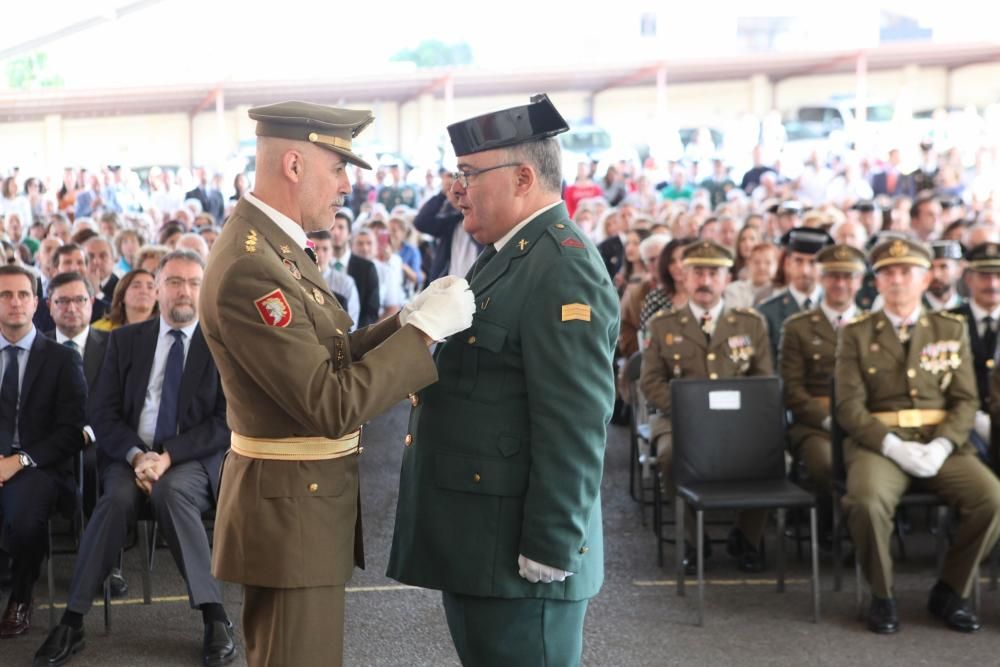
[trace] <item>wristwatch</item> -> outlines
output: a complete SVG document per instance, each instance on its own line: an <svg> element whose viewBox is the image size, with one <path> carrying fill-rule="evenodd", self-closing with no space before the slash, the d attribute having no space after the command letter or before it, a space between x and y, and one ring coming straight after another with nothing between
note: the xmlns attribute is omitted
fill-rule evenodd
<svg viewBox="0 0 1000 667"><path fill-rule="evenodd" d="M26 468L31 466L31 459L27 454L23 452L19 452L18 456L20 464L21 464L22 468Z"/></svg>

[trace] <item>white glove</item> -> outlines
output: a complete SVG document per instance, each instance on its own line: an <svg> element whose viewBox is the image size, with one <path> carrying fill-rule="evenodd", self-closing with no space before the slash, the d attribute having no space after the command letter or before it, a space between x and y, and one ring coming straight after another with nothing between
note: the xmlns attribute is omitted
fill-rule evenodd
<svg viewBox="0 0 1000 667"><path fill-rule="evenodd" d="M923 446L924 452L924 459L927 470L933 470L929 476L935 476L939 471L945 461L950 455L954 448L951 442L947 439L943 437L938 437Z"/></svg>
<svg viewBox="0 0 1000 667"><path fill-rule="evenodd" d="M406 323L414 326L435 341L442 341L454 334L471 327L476 308L474 295L463 278L445 288L425 289L426 294L418 309L408 315Z"/></svg>
<svg viewBox="0 0 1000 667"><path fill-rule="evenodd" d="M986 443L989 443L991 439L991 416L987 413L981 410L978 410L975 415L974 430Z"/></svg>
<svg viewBox="0 0 1000 667"><path fill-rule="evenodd" d="M832 418L828 415L822 420L821 424L821 428L829 433L832 429Z"/></svg>
<svg viewBox="0 0 1000 667"><path fill-rule="evenodd" d="M904 441L894 434L889 432L884 439L882 445L882 454L897 464L902 470L915 477L931 477L935 472L930 471L931 463L925 460L924 446L919 443Z"/></svg>
<svg viewBox="0 0 1000 667"><path fill-rule="evenodd" d="M444 276L431 282L424 290L419 293L401 309L399 316L400 322L400 327L406 325L411 314L418 311L431 293L442 291L446 290L456 283L464 284L463 287L469 287L465 280L456 276Z"/></svg>
<svg viewBox="0 0 1000 667"><path fill-rule="evenodd" d="M574 573L542 564L527 558L520 554L518 558L519 575L531 583L543 583L562 582Z"/></svg>

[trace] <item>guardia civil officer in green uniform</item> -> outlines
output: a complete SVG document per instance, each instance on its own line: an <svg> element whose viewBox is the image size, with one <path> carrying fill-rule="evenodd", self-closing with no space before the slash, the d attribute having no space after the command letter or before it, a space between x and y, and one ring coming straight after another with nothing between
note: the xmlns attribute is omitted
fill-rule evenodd
<svg viewBox="0 0 1000 667"><path fill-rule="evenodd" d="M783 236L780 243L783 248L781 267L787 288L758 305L757 309L767 322L772 358L777 358L782 325L788 317L803 310L810 310L818 304L821 296L821 290L818 284L815 263L816 254L824 247L833 243L832 238L822 230L807 228L797 228L789 231Z"/></svg>
<svg viewBox="0 0 1000 667"><path fill-rule="evenodd" d="M820 497L828 499L832 491L832 469L830 393L836 355L837 338L840 330L859 314L854 299L866 272L865 255L859 250L847 245L826 246L815 257L819 267L822 298L816 308L793 315L783 325L779 361L786 406L793 416L788 429L789 446L795 458L804 464L808 480Z"/></svg>
<svg viewBox="0 0 1000 667"><path fill-rule="evenodd" d="M870 584L873 595L867 627L875 633L895 633L900 625L894 595L890 544L895 510L901 495L910 489L938 494L960 518L939 579L930 592L928 609L953 629L969 633L980 628L979 621L967 601L979 563L993 547L1000 532L1000 482L978 458L968 441L978 402L968 335L963 318L949 313L930 312L921 305L921 297L930 282L931 253L927 247L913 240L893 239L874 246L869 256L884 309L853 321L841 333L835 370L837 419L849 436L843 445L847 470L847 494L844 501L848 524L858 558Z"/></svg>
<svg viewBox="0 0 1000 667"><path fill-rule="evenodd" d="M683 281L689 300L685 307L673 312L660 314L648 322L650 343L642 357L640 384L647 401L659 411L651 419L651 436L669 497L676 496L670 469L672 459L670 381L676 378L693 378L722 379L735 377L773 375L773 368L765 323L759 314L751 308L727 308L721 296L729 280L733 257L731 251L711 241L703 240L686 246L682 251ZM760 571L763 567L763 557L758 548L766 523L766 510L740 512L736 527L730 533L727 549L744 571ZM693 519L687 522L684 561L688 573L695 569L695 523Z"/></svg>
<svg viewBox="0 0 1000 667"><path fill-rule="evenodd" d="M569 128L547 97L540 94L527 105L490 113L448 127L458 161L453 190L464 217L464 227L485 249L468 276L477 304L472 327L441 346L435 354L440 381L415 395L403 457L398 505L388 575L402 583L442 590L445 614L459 657L468 666L528 667L579 664L587 600L597 594L603 581L603 547L600 490L607 425L614 405L613 353L619 328L617 295L595 247L570 219L560 198L561 164L557 134Z"/></svg>
<svg viewBox="0 0 1000 667"><path fill-rule="evenodd" d="M432 285L405 314L348 334L352 322L329 289L307 247L306 232L328 229L350 186L347 165L370 167L352 151L352 139L374 119L368 111L343 110L296 101L250 109L250 117L257 121L257 174L254 189L240 200L212 249L201 294L201 324L226 392L232 441L223 469L215 527L213 575L244 586L243 626L249 666L341 665L343 640L344 588L356 564L362 567L358 473L360 426L407 395L435 381L437 373L427 345L469 326L475 301L463 281Z"/></svg>

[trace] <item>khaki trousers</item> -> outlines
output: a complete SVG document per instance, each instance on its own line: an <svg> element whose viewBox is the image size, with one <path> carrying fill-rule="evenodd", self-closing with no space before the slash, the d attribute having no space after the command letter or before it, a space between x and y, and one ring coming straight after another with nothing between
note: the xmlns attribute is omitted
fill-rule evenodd
<svg viewBox="0 0 1000 667"><path fill-rule="evenodd" d="M342 667L343 661L345 586L285 589L244 586L243 629L246 643L248 667Z"/></svg>

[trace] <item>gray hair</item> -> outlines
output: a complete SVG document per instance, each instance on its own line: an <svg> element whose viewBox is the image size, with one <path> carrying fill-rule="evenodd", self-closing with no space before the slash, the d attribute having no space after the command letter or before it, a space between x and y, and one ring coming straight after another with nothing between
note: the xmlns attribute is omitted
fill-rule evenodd
<svg viewBox="0 0 1000 667"><path fill-rule="evenodd" d="M518 162L529 165L535 170L541 188L549 192L560 192L562 185L562 168L561 149L557 139L553 137L516 145L508 149L508 160L512 162Z"/></svg>
<svg viewBox="0 0 1000 667"><path fill-rule="evenodd" d="M204 270L205 268L205 262L199 254L191 250L185 249L176 249L164 255L160 260L158 267L158 272L162 271L165 266L171 261L177 260L186 261L197 264Z"/></svg>

